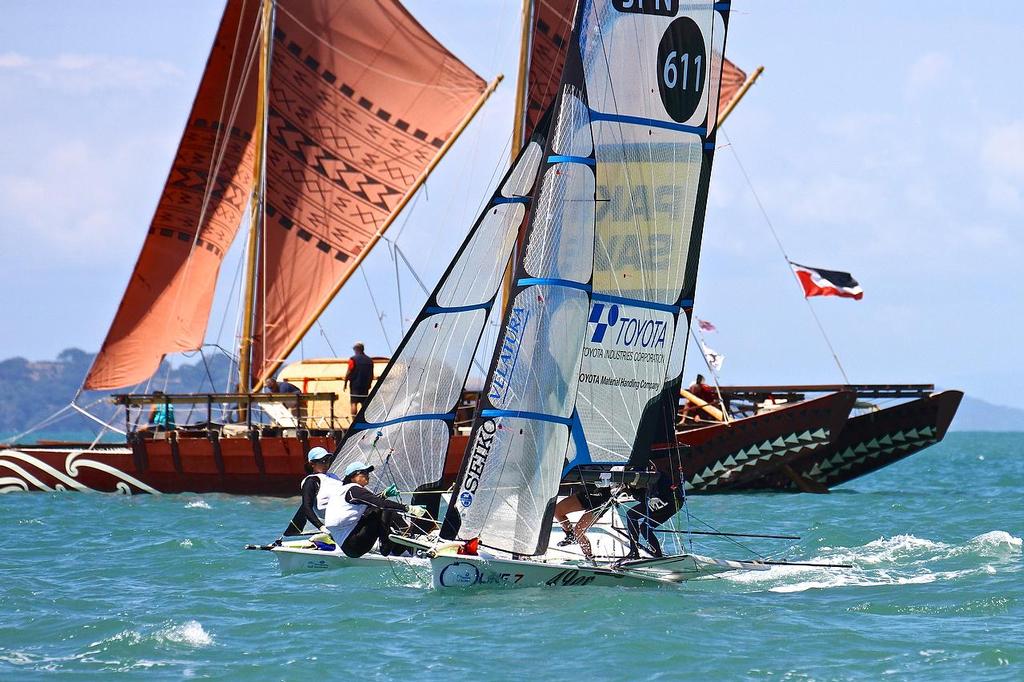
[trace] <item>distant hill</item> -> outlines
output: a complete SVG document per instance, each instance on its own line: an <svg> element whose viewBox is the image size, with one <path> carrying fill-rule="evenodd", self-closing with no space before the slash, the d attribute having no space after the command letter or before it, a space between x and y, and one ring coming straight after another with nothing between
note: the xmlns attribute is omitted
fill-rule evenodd
<svg viewBox="0 0 1024 682"><path fill-rule="evenodd" d="M1024 432L1024 410L1006 406L997 405L975 398L965 396L951 425L950 430L963 431L1013 431Z"/></svg>
<svg viewBox="0 0 1024 682"><path fill-rule="evenodd" d="M0 361L0 440L14 436L38 424L69 404L82 383L96 355L74 348L61 351L56 360L32 361L19 357ZM149 386L149 390L159 389L169 393L212 391L224 391L231 363L223 354L209 356L193 364L185 364L173 369L167 362L163 363ZM88 438L97 431L95 423L80 414L72 413L46 429L47 435L54 438ZM90 412L101 418L107 419L114 415L114 407L105 401L110 392L84 392L77 400L77 404L84 406L92 405Z"/></svg>

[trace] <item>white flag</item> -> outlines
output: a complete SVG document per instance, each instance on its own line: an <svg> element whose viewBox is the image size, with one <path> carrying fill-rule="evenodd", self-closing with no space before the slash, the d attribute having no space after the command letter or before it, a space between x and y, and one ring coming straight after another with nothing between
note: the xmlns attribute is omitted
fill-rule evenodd
<svg viewBox="0 0 1024 682"><path fill-rule="evenodd" d="M709 365L715 373L720 372L724 361L724 357L725 356L710 348L701 341L700 346L708 365Z"/></svg>

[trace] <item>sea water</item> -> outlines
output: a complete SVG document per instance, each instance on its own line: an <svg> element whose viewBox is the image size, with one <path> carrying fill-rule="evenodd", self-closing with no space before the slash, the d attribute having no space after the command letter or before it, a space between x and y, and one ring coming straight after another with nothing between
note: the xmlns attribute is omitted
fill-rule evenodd
<svg viewBox="0 0 1024 682"><path fill-rule="evenodd" d="M245 543L271 541L286 526L298 499L194 495L136 496L23 493L0 495L0 522L5 530L0 551L0 679L28 679L56 672L103 679L115 672L141 677L261 679L333 678L439 679L453 675L463 679L707 679L1024 679L1024 434L954 433L941 444L826 495L750 494L693 498L675 527L800 535L801 541L694 539L693 551L718 556L853 564L853 569L787 567L671 588L533 588L437 594L418 578L398 571L366 569L280 576L271 553L241 550Z"/></svg>

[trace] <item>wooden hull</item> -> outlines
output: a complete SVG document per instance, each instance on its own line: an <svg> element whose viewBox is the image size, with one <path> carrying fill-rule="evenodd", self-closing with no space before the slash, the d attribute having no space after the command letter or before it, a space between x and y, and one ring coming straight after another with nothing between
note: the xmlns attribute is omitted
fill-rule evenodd
<svg viewBox="0 0 1024 682"><path fill-rule="evenodd" d="M293 496L298 494L300 481L306 474L306 453L311 447L321 446L333 451L338 439L329 435L301 437L189 437L179 433L167 438L151 439L133 438L131 442L114 446L102 445L90 449L88 444L76 443L0 446L0 492L37 491L86 491L129 494L146 493L225 493L250 495ZM467 436L454 437L444 468L446 479L454 480L466 444Z"/></svg>
<svg viewBox="0 0 1024 682"><path fill-rule="evenodd" d="M792 468L798 476L827 488L837 486L901 460L943 439L963 396L963 392L951 390L850 418L834 443L795 463ZM799 492L798 482L780 471L746 483L745 489Z"/></svg>
<svg viewBox="0 0 1024 682"><path fill-rule="evenodd" d="M841 432L855 400L853 392L838 392L821 397L796 403L772 412L690 430L677 434L677 443L690 448L679 448L669 445L652 448L652 460L661 470L680 473L686 494L708 494L733 491L793 464L821 449L830 448L834 438Z"/></svg>

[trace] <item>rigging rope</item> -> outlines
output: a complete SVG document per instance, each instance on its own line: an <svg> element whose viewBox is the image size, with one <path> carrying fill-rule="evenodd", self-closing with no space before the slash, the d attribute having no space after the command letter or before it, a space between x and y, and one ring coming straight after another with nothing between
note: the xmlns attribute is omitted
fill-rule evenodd
<svg viewBox="0 0 1024 682"><path fill-rule="evenodd" d="M791 267L792 263L770 218L746 170L737 153L734 145L726 132L722 129L722 134L733 157L757 205L784 260L791 275L803 291L799 279ZM804 295L804 300L845 382L849 385L850 381L825 330L808 298Z"/></svg>

